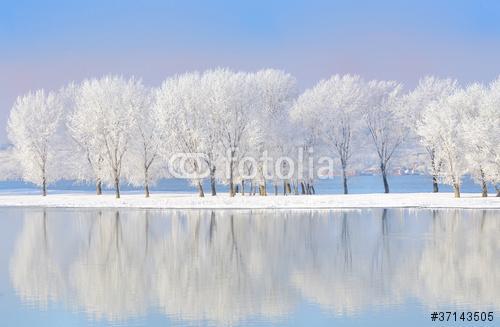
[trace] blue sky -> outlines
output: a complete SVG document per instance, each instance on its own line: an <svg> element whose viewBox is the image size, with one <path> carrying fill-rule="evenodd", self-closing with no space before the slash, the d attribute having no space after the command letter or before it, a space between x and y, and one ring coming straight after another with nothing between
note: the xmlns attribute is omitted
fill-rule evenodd
<svg viewBox="0 0 500 327"><path fill-rule="evenodd" d="M147 85L158 85L167 75L221 66L227 66L234 69L251 70L268 67L285 69L297 77L302 88L310 87L318 80L336 73L357 73L367 78L396 79L411 87L424 75L431 74L456 77L462 82L491 80L500 73L500 2L475 0L417 1L346 1L251 0L232 1L104 0L72 1L0 0L0 143L6 142L5 125L10 108L16 96L37 88L54 89L70 81L111 73L140 76Z"/></svg>

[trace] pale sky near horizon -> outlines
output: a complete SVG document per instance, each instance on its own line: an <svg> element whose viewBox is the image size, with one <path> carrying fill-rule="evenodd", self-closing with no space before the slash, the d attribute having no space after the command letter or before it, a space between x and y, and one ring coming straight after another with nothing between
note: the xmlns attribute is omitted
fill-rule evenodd
<svg viewBox="0 0 500 327"><path fill-rule="evenodd" d="M337 73L354 73L370 79L393 79L402 82L409 88L413 87L420 77L431 74L443 77L456 77L464 84L474 81L487 82L500 74L500 1L423 0L415 1L361 1L275 0L211 1L195 0L173 1L91 0L87 1L55 0L0 0L0 144L7 142L5 128L10 108L18 95L40 88L56 89L69 82L110 73L141 77L146 85L155 86L171 74L217 67L227 67L237 70L254 70L270 67L284 69L297 77L301 88L312 86L317 81Z"/></svg>

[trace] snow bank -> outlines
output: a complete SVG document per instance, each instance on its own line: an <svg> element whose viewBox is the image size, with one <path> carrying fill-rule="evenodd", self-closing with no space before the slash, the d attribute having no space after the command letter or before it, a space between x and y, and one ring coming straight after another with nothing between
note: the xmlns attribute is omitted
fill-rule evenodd
<svg viewBox="0 0 500 327"><path fill-rule="evenodd" d="M203 209L319 209L342 208L404 208L408 207L421 208L471 208L500 209L500 198L492 196L484 199L477 194L462 193L462 198L457 199L450 193L403 193L381 194L320 195L276 196L238 196L231 198L226 194L222 194L215 197L208 196L204 198L200 198L193 194L154 193L150 198L146 198L141 194L123 194L121 199L115 199L113 194L107 194L99 196L95 195L78 193L49 195L45 197L38 195L0 195L0 206L47 207L64 207L81 208L104 207L135 208L150 208Z"/></svg>

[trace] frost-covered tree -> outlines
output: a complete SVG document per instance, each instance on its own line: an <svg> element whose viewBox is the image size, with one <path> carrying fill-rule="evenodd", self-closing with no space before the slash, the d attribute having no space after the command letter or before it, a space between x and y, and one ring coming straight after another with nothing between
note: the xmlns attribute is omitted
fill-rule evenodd
<svg viewBox="0 0 500 327"><path fill-rule="evenodd" d="M19 166L19 163L17 159L14 154L14 146L9 146L0 150L0 180L4 181L7 180L16 180L22 178L22 172Z"/></svg>
<svg viewBox="0 0 500 327"><path fill-rule="evenodd" d="M487 180L493 184L497 193L496 196L500 198L500 134L497 129L500 125L500 78L498 78L490 84L483 104L480 108L479 119L478 124L483 127L476 133L477 137L481 139L483 143L483 149L487 154L488 159L484 167L484 169Z"/></svg>
<svg viewBox="0 0 500 327"><path fill-rule="evenodd" d="M212 72L218 76L213 79L212 92L214 92L213 105L214 110L213 114L214 124L219 127L219 138L221 149L226 160L227 167L227 171L222 173L222 179L229 184L230 196L234 196L236 192L235 182L239 178L237 169L239 161L244 155L248 149L244 147L246 140L250 135L256 124L256 112L258 105L258 88L254 78L249 74L241 72L235 72L225 69L219 69Z"/></svg>
<svg viewBox="0 0 500 327"><path fill-rule="evenodd" d="M127 162L124 173L126 180L134 186L139 186L144 187L145 197L150 197L150 186L155 184L159 178L165 176L162 165L163 163L160 157L160 151L162 144L161 129L161 125L156 118L156 113L154 107L154 98L151 90L143 88L137 91L137 106L135 107L138 111L135 114L135 122L129 149Z"/></svg>
<svg viewBox="0 0 500 327"><path fill-rule="evenodd" d="M203 100L200 104L200 112L203 116L203 123L200 127L203 136L201 149L204 155L203 159L208 168L211 188L211 195L215 196L217 192L216 187L217 174L218 167L221 163L221 158L224 156L220 140L221 131L226 127L219 124L224 122L217 116L221 114L221 103L223 100L221 97L222 92L220 84L220 80L224 74L223 70L218 69L216 70L209 70L204 72L201 77L201 84L198 91L203 94Z"/></svg>
<svg viewBox="0 0 500 327"><path fill-rule="evenodd" d="M374 80L369 82L367 90L369 99L369 104L365 109L363 115L369 134L377 153L379 161L379 165L383 181L385 193L389 193L389 185L387 179L387 172L389 163L395 152L403 142L407 134L407 130L403 124L403 119L401 95L401 85L393 81L380 81Z"/></svg>
<svg viewBox="0 0 500 327"><path fill-rule="evenodd" d="M500 196L500 135L497 131L500 124L500 81L498 78L487 87L476 85L469 88L469 97L473 97L474 102L470 103L474 106L468 110L466 118L463 123L464 127L464 134L466 146L466 156L469 172L477 183L481 184L482 191L482 196L485 197L488 195L487 183L492 183L497 192L497 196Z"/></svg>
<svg viewBox="0 0 500 327"><path fill-rule="evenodd" d="M263 157L264 154L275 159L288 155L292 150L290 136L292 133L289 117L290 113L290 109L297 94L297 82L293 76L280 70L272 69L263 69L249 76L253 78L257 88L257 97L253 100L257 102L257 109L255 117L255 121L251 132L247 140L249 151L254 157ZM260 160L254 167L248 167L249 171L254 171L256 177L252 184L259 184L260 194L266 195L266 179L270 173L273 178L276 195L278 192L278 184L280 180L276 171L274 171L276 167L266 167ZM284 160L280 168L282 174L286 175L290 168ZM285 194L290 191L289 181L283 179L283 193Z"/></svg>
<svg viewBox="0 0 500 327"><path fill-rule="evenodd" d="M322 135L321 127L321 116L316 114L311 114L308 110L307 106L302 105L305 101L301 95L294 105L291 111L290 116L293 126L295 132L292 141L294 148L292 154L297 164L297 169L294 175L296 192L298 193L299 184L302 194L315 194L314 182L316 177L316 172L310 164L315 162L318 157L318 149L322 143L321 139Z"/></svg>
<svg viewBox="0 0 500 327"><path fill-rule="evenodd" d="M83 144L90 146L91 157L94 162L99 162L102 156L103 167L102 180L107 183L114 186L116 197L120 198L120 182L125 155L129 149L131 139L136 122L136 114L143 110L144 103L143 98L144 87L140 81L133 78L127 79L117 76L106 76L100 79L85 80L82 84L76 102L75 116L78 117L78 123L70 122L70 128L73 132L73 137ZM79 133L74 132L76 126Z"/></svg>
<svg viewBox="0 0 500 327"><path fill-rule="evenodd" d="M477 107L480 86L473 85L465 89L459 90L449 96L428 105L423 113L421 122L418 126L418 132L422 137L424 144L428 138L432 142L437 142L438 146L436 149L436 160L443 160L443 168L441 172L444 182L453 186L455 197L460 197L461 178L468 170L468 164L465 152L467 147L464 128L466 121L472 110Z"/></svg>
<svg viewBox="0 0 500 327"><path fill-rule="evenodd" d="M81 85L70 84L61 91L65 111L67 116L66 121L66 127L67 131L70 136L66 141L66 146L72 150L67 153L69 168L64 176L74 180L95 183L97 196L102 194L102 185L104 170L104 153L100 145L96 136L95 126L88 124L88 112L77 108L77 102L80 96L81 89Z"/></svg>
<svg viewBox="0 0 500 327"><path fill-rule="evenodd" d="M347 171L349 162L353 153L353 138L359 134L359 117L366 106L367 102L366 84L359 76L345 75L344 76L336 75L329 79L320 81L317 85L303 93L298 100L296 106L301 108L301 115L312 116L316 116L318 119L310 120L306 120L320 129L320 135L323 141L335 152L339 159L342 172L343 188L344 194L348 194L347 177Z"/></svg>
<svg viewBox="0 0 500 327"><path fill-rule="evenodd" d="M293 149L290 137L292 133L289 121L290 110L297 94L297 90L296 79L291 75L280 70L270 69L266 69L256 72L253 76L257 85L257 89L258 95L256 100L259 101L258 111L256 116L257 120L258 128L252 132L254 142L253 146L257 156L261 156L265 150L269 155L275 159L289 155ZM291 192L289 181L283 180L283 193ZM265 188L265 176L262 165L259 165L258 169ZM274 174L275 194L277 194L278 182L276 171ZM282 170L284 176L290 167L289 167L283 161ZM273 169L276 167L269 167Z"/></svg>
<svg viewBox="0 0 500 327"><path fill-rule="evenodd" d="M62 109L61 102L57 94L52 92L47 93L42 90L38 90L17 98L17 99L10 113L7 128L9 139L14 146L13 153L21 167L23 180L33 183L41 187L43 196L47 196L47 185L58 178L58 165L61 163L56 159L58 152L58 145L60 141L57 134L62 117Z"/></svg>
<svg viewBox="0 0 500 327"><path fill-rule="evenodd" d="M454 93L457 89L457 81L453 79L442 79L432 76L427 76L420 80L416 88L405 97L405 106L407 111L406 115L406 119L412 132L412 136L421 139L421 136L419 136L417 127L422 118L422 114L426 107L430 104L440 100ZM438 177L443 164L442 160L436 159L436 149L439 143L438 139L431 139L429 134L423 143L426 151L429 157L428 170L432 176L433 192L438 192Z"/></svg>
<svg viewBox="0 0 500 327"><path fill-rule="evenodd" d="M206 123L206 118L202 109L202 102L206 100L200 91L201 83L201 79L200 74L195 72L176 76L165 81L158 90L156 96L156 116L161 125L161 129L170 134L169 142L174 152L184 154L176 164L180 164L182 166L172 168L187 169L193 184L197 187L200 197L204 197L203 182L205 166L201 157L205 143L202 126Z"/></svg>
<svg viewBox="0 0 500 327"><path fill-rule="evenodd" d="M490 157L489 151L486 149L488 141L484 139L480 136L484 130L488 128L489 124L483 120L490 118L487 111L488 107L484 104L487 94L486 89L483 85L477 84L473 84L466 89L468 101L464 106L465 114L462 123L462 127L463 135L460 136L464 139L464 155L467 162L467 172L471 175L475 182L481 186L482 196L487 198L488 194L488 180L486 176L485 166L486 166Z"/></svg>

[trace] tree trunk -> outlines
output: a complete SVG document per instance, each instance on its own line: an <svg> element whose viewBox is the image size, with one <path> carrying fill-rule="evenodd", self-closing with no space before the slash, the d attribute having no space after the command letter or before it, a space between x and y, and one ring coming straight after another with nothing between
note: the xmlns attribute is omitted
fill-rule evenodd
<svg viewBox="0 0 500 327"><path fill-rule="evenodd" d="M42 196L47 196L47 184L45 176L44 175L42 182Z"/></svg>
<svg viewBox="0 0 500 327"><path fill-rule="evenodd" d="M482 197L487 197L488 195L488 190L486 181L485 177L484 172L481 168L480 170L481 178L482 193Z"/></svg>
<svg viewBox="0 0 500 327"><path fill-rule="evenodd" d="M438 182L438 178L437 175L433 174L432 178L433 188L433 192L435 193L439 192Z"/></svg>
<svg viewBox="0 0 500 327"><path fill-rule="evenodd" d="M96 194L98 195L102 195L102 183L100 179L98 179L96 183Z"/></svg>
<svg viewBox="0 0 500 327"><path fill-rule="evenodd" d="M120 198L119 180L118 177L115 177L114 185L115 187L115 194L117 199Z"/></svg>
<svg viewBox="0 0 500 327"><path fill-rule="evenodd" d="M267 184L265 178L263 181L262 192L262 194L260 195L267 196Z"/></svg>
<svg viewBox="0 0 500 327"><path fill-rule="evenodd" d="M496 196L496 197L500 197L500 186L495 184Z"/></svg>
<svg viewBox="0 0 500 327"><path fill-rule="evenodd" d="M149 190L149 186L148 179L149 181L148 174L148 169L147 165L145 165L144 176L144 181L145 197L148 198L149 198L150 194Z"/></svg>
<svg viewBox="0 0 500 327"><path fill-rule="evenodd" d="M211 195L214 196L216 195L216 188L215 171L216 171L215 166L214 168L210 170L210 175L211 191Z"/></svg>
<svg viewBox="0 0 500 327"><path fill-rule="evenodd" d="M386 169L386 165L382 163L381 162L380 167L381 171L383 180L384 188L384 193L389 193L389 185L387 179Z"/></svg>
<svg viewBox="0 0 500 327"><path fill-rule="evenodd" d="M265 186L261 185L259 185L259 194L260 196L264 196L266 195L265 192Z"/></svg>
<svg viewBox="0 0 500 327"><path fill-rule="evenodd" d="M244 179L242 179L241 184L241 193L243 197L245 194L245 183Z"/></svg>
<svg viewBox="0 0 500 327"><path fill-rule="evenodd" d="M454 194L455 198L460 198L460 185L457 183L453 183Z"/></svg>
<svg viewBox="0 0 500 327"><path fill-rule="evenodd" d="M344 194L348 194L347 178L346 173L346 168L344 164L342 164L342 170L343 186Z"/></svg>
<svg viewBox="0 0 500 327"><path fill-rule="evenodd" d="M300 183L301 187L301 193L302 195L306 194L304 182L302 182Z"/></svg>
<svg viewBox="0 0 500 327"><path fill-rule="evenodd" d="M431 160L431 166L433 171L432 175L433 187L433 192L435 193L439 192L438 183L438 178L437 174L440 168L440 165L436 166L435 150L433 147L432 149L428 150Z"/></svg>
<svg viewBox="0 0 500 327"><path fill-rule="evenodd" d="M274 184L274 192L275 194L273 195L277 196L278 194L278 186L276 182Z"/></svg>
<svg viewBox="0 0 500 327"><path fill-rule="evenodd" d="M235 196L235 190L234 183L233 178L234 180L233 171L233 159L234 155L232 152L230 160L230 179L229 186L230 196L233 197Z"/></svg>
<svg viewBox="0 0 500 327"><path fill-rule="evenodd" d="M294 185L294 194L297 195L299 194L299 190L298 181L295 181L293 187Z"/></svg>
<svg viewBox="0 0 500 327"><path fill-rule="evenodd" d="M314 195L315 193L315 189L313 184L310 185L310 190L311 190L310 194Z"/></svg>
<svg viewBox="0 0 500 327"><path fill-rule="evenodd" d="M486 182L483 179L482 184L482 197L488 197L488 190Z"/></svg>
<svg viewBox="0 0 500 327"><path fill-rule="evenodd" d="M199 197L204 197L204 192L202 184L200 180L197 181L197 186L199 193Z"/></svg>
<svg viewBox="0 0 500 327"><path fill-rule="evenodd" d="M286 185L287 193L290 194L291 194L291 187L290 182L287 181L285 187Z"/></svg>

